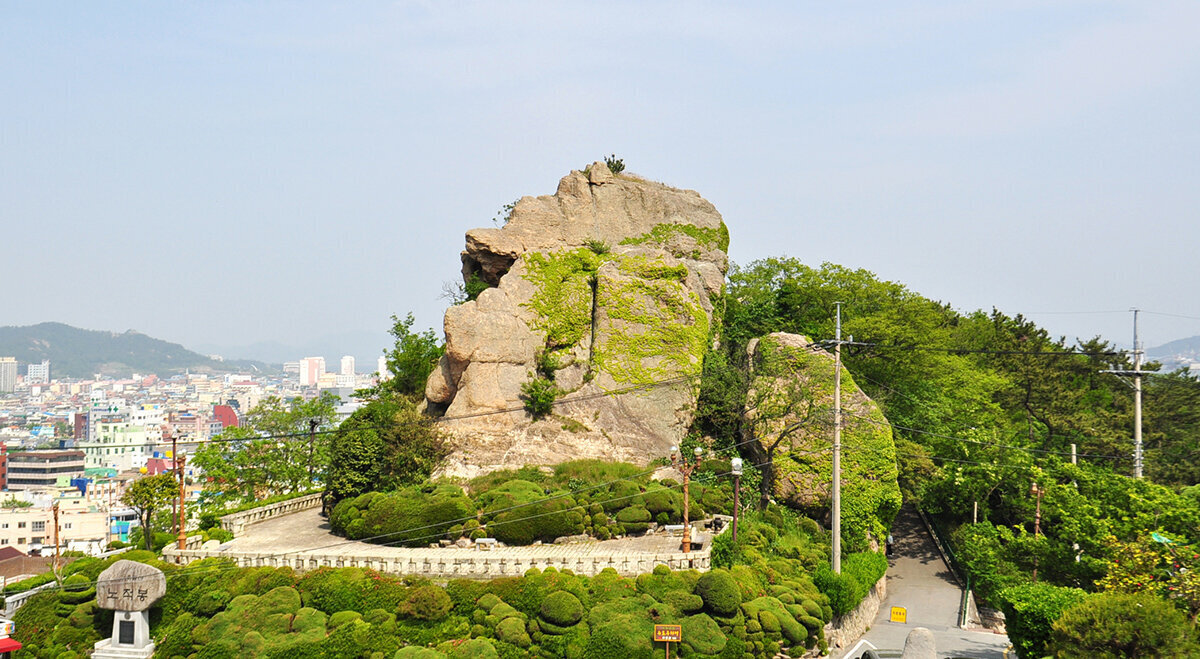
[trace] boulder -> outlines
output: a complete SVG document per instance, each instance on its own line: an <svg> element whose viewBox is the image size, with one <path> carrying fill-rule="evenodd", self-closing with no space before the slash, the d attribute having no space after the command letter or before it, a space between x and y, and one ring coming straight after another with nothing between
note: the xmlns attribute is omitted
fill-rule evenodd
<svg viewBox="0 0 1200 659"><path fill-rule="evenodd" d="M426 384L426 410L441 415L453 449L443 473L469 478L491 470L588 458L648 463L682 441L694 415L703 355L710 341L714 298L723 291L728 233L718 211L694 191L677 189L628 174L614 175L602 161L562 178L553 196L525 197L516 202L505 227L468 231L462 257L464 280L480 279L490 285L474 299L452 307L445 313L446 352ZM524 409L522 386L536 377L551 379L560 393L551 414L537 420Z"/></svg>
<svg viewBox="0 0 1200 659"><path fill-rule="evenodd" d="M937 659L936 643L935 638L931 630L921 627L917 627L910 632L906 639L901 659Z"/></svg>
<svg viewBox="0 0 1200 659"><path fill-rule="evenodd" d="M833 426L834 356L802 335L775 333L749 341L747 348L750 382L742 418L743 446L753 464L769 464L774 467L764 469L764 494L819 519L827 517L831 499ZM892 429L878 406L859 389L843 365L841 377L842 429L842 497L855 500L855 507L843 507L843 526L851 547L867 547L873 539L879 539L896 514L901 501Z"/></svg>

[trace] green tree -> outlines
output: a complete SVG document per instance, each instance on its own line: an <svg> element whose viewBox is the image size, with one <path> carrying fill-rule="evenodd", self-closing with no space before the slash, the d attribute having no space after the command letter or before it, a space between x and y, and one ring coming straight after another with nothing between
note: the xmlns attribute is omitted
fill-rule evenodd
<svg viewBox="0 0 1200 659"><path fill-rule="evenodd" d="M205 473L204 498L206 503L219 503L231 501L250 501L279 494L305 491L325 481L325 467L330 463L331 430L335 426L337 397L323 391L320 396L311 400L268 397L248 413L246 422L242 427L228 428L212 442L201 447L191 461Z"/></svg>
<svg viewBox="0 0 1200 659"><path fill-rule="evenodd" d="M401 486L424 482L447 454L444 437L429 416L421 413L411 399L397 395L389 395L372 401L354 413L339 426L331 448L325 494L326 505L331 507L343 499L374 490L390 490Z"/></svg>
<svg viewBox="0 0 1200 659"><path fill-rule="evenodd" d="M152 542L153 530L152 524L155 511L169 504L178 492L174 478L168 474L161 474L140 479L129 486L121 498L121 502L134 509L142 525L147 550L152 550Z"/></svg>
<svg viewBox="0 0 1200 659"><path fill-rule="evenodd" d="M415 332L411 330L415 319L410 312L403 319L392 315L393 325L389 333L395 338L395 344L393 348L385 352L387 367L391 375L390 379L380 383L379 388L381 393L391 392L413 398L419 398L423 396L427 380L445 350L433 331Z"/></svg>
<svg viewBox="0 0 1200 659"><path fill-rule="evenodd" d="M1164 600L1145 594L1103 593L1094 595L1067 610L1054 622L1050 648L1057 657L1068 658L1086 657L1103 658L1148 657L1177 657L1196 656L1200 649L1194 638L1194 631L1182 612Z"/></svg>

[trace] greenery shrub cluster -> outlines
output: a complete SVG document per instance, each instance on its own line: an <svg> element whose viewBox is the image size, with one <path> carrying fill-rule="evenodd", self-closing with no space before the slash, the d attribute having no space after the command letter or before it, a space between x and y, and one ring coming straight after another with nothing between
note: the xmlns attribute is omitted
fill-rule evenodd
<svg viewBox="0 0 1200 659"><path fill-rule="evenodd" d="M662 651L651 642L653 624L682 624L685 641L677 649L678 657L767 659L792 648L824 648L823 627L832 617L829 602L807 576L799 560L776 560L754 569L744 564L703 574L692 571L674 572L664 566L631 580L610 569L590 578L551 568L487 582L453 580L441 587L419 577L397 578L358 568L323 568L298 576L289 568L236 568L229 560L209 559L181 568L156 562L148 552L132 552L121 556L154 564L168 574L167 596L151 611L152 633L158 644L158 657L351 657L503 658L542 657L648 659ZM26 644L26 657L80 656L111 629L112 613L96 609L91 581L115 559L85 561L63 590L37 594L17 615L17 638Z"/></svg>
<svg viewBox="0 0 1200 659"><path fill-rule="evenodd" d="M650 523L671 524L682 522L683 502L678 484L672 481L652 482L640 467L630 464L585 460L559 464L551 475L534 468L496 472L475 479L468 485L469 496L458 486L447 484L405 488L391 493L369 493L341 501L331 512L330 521L333 531L353 539L375 538L382 543L421 546L444 539L492 537L511 545L525 545L539 540L548 542L562 536L585 534L601 539L646 531ZM732 484L728 479L714 477L728 472L728 463L716 460L703 463L691 487L690 519L732 512Z"/></svg>

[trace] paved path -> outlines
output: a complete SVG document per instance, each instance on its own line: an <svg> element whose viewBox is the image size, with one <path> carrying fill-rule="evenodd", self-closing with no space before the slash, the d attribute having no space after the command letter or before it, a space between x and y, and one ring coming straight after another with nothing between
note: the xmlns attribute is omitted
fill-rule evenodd
<svg viewBox="0 0 1200 659"><path fill-rule="evenodd" d="M301 553L319 550L323 553L353 554L368 551L377 554L401 548L355 541L333 534L327 520L320 515L320 509L314 508L270 519L247 526L243 535L232 540L227 546L227 551L268 553L275 552ZM665 554L678 552L680 536L647 535L604 541L586 542L563 545L546 544L529 546L497 548L493 552L518 552L526 556L570 554L575 555L609 554L615 552L654 554ZM463 552L475 553L475 549L443 548L425 548L430 554L453 555Z"/></svg>
<svg viewBox="0 0 1200 659"><path fill-rule="evenodd" d="M907 506L902 509L893 526L893 536L896 542L889 564L887 583L887 598L881 605L878 615L864 638L880 649L901 650L909 631L915 627L925 627L934 632L939 657L958 657L980 659L1002 659L1009 643L1006 636L987 631L963 631L957 625L962 592L915 510ZM907 623L890 623L890 610L894 605L907 608Z"/></svg>

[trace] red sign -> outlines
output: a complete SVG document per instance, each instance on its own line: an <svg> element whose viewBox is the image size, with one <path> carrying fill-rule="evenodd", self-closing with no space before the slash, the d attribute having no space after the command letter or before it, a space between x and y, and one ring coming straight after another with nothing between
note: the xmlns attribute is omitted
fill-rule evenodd
<svg viewBox="0 0 1200 659"><path fill-rule="evenodd" d="M682 638L682 630L680 625L654 625L654 635L653 640L656 642L681 642Z"/></svg>

